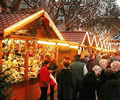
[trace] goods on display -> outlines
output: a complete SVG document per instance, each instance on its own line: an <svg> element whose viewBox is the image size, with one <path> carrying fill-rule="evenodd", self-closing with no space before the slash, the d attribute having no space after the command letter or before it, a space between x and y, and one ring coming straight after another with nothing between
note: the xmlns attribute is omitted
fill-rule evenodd
<svg viewBox="0 0 120 100"><path fill-rule="evenodd" d="M44 60L44 56L46 55L50 55L52 60L56 59L56 46L41 44L39 44L35 41L29 41L27 45L27 42L23 40L6 39L4 40L3 41L3 54L2 61L3 61L2 65L2 69L3 73L7 68L9 68L11 69L4 74L10 74L10 78L9 81L12 81L10 82L15 83L20 82L25 80L25 67L26 69L25 61L25 57L27 49L26 49L28 44L29 47L28 51L29 49L28 66L28 77L29 79L33 78L37 78L37 76L42 66L42 64Z"/></svg>

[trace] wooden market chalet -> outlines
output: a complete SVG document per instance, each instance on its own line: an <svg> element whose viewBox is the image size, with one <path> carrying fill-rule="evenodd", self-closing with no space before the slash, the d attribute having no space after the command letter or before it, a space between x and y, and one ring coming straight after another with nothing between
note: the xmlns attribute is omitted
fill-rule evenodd
<svg viewBox="0 0 120 100"><path fill-rule="evenodd" d="M89 32L82 31L68 32L61 32L61 34L50 17L47 13L47 12L43 10L37 11L39 12L29 11L25 12L25 11L13 13L1 13L0 16L0 59L1 57L0 62L2 65L4 71L7 67L11 68L11 74L13 78L14 76L13 87L11 88L15 89L14 93L20 95L15 95L14 94L13 99L22 100L38 99L40 95L40 91L38 81L34 78L36 78L38 73L39 67L43 61L46 54L48 54L58 63L63 60L63 59L65 55L70 55L73 60L72 55L74 55L80 53L77 51L84 51L87 47L87 52L89 52L93 49L98 48L102 49L100 48L110 49L110 47L109 42L107 47L106 45L107 42L104 42L98 38L94 35L90 35ZM30 95L35 95L32 97L28 95Z"/></svg>

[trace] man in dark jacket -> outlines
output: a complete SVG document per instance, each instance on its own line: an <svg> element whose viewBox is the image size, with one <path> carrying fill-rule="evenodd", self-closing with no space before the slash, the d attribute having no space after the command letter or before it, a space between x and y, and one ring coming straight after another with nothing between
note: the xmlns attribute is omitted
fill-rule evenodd
<svg viewBox="0 0 120 100"><path fill-rule="evenodd" d="M88 72L91 72L93 67L96 65L95 59L95 55L91 55L90 58L91 59L87 62L87 66Z"/></svg>
<svg viewBox="0 0 120 100"><path fill-rule="evenodd" d="M77 100L77 96L78 98L80 87L81 89L82 81L85 73L86 74L87 73L87 69L85 65L85 63L80 62L80 55L75 55L75 60L70 66L70 68L73 73L75 80L74 79L75 84L74 82L75 86L74 90L73 95L74 100Z"/></svg>

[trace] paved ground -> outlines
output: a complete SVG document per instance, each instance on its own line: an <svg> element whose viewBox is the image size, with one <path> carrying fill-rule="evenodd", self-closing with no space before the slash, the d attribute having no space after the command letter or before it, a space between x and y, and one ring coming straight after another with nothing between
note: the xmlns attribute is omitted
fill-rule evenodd
<svg viewBox="0 0 120 100"><path fill-rule="evenodd" d="M54 95L54 100L57 100L57 90ZM49 94L47 100L50 100L50 97Z"/></svg>
<svg viewBox="0 0 120 100"><path fill-rule="evenodd" d="M54 98L54 100L57 100L57 91L55 91ZM49 94L47 100L50 100L50 97ZM96 100L98 100L97 96L96 95Z"/></svg>

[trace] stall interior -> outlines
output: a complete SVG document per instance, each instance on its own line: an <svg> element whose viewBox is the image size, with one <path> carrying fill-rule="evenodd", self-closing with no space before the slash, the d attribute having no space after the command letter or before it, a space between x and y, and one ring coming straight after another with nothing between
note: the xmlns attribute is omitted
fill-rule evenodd
<svg viewBox="0 0 120 100"><path fill-rule="evenodd" d="M7 39L2 41L3 43L3 48L2 51L3 49L2 63L3 61L2 66L2 70L3 72L7 69L9 68L8 72L7 70L5 74L9 74L10 75L9 80L10 81L13 83L20 81L23 81L25 78L25 62L24 58L25 54L25 42L17 40L9 39L11 40Z"/></svg>
<svg viewBox="0 0 120 100"><path fill-rule="evenodd" d="M25 59L26 49L29 44L29 49L28 66L28 77L29 79L33 78L37 78L37 76L42 66L43 60L44 62L44 56L46 55L50 55L52 59L52 60L56 59L56 46L54 45L49 45L41 44L38 42L34 40L35 41L30 40L28 43L28 45L26 41L22 40L7 39L3 41L3 53L2 62L3 60L2 67L2 71L4 71L8 68L10 68L10 70L8 70L6 74L10 74L9 82L10 80L13 84L14 83L20 82L25 80L25 67L26 69L25 63Z"/></svg>

